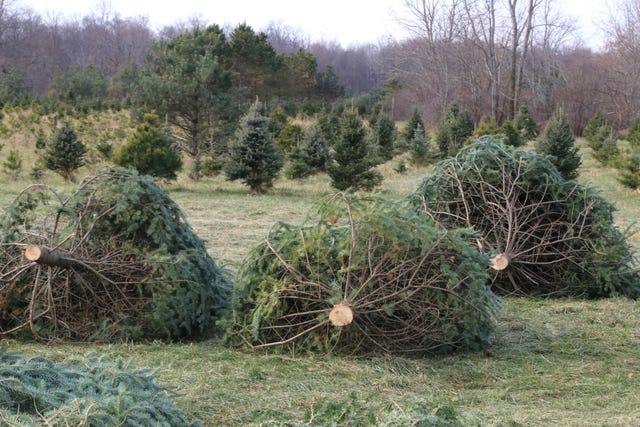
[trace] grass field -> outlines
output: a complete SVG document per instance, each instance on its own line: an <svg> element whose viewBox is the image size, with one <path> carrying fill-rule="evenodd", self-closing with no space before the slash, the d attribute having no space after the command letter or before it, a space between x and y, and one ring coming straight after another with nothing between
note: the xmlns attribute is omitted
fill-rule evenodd
<svg viewBox="0 0 640 427"><path fill-rule="evenodd" d="M568 426L640 426L640 302L623 299L585 301L568 299L552 300L506 298L494 345L488 352L416 359L398 357L359 358L289 353L246 352L227 349L215 341L175 344L160 343L78 344L45 345L4 339L1 344L31 355L42 355L61 360L72 354L86 354L90 351L133 360L135 366L158 368L158 380L175 394L175 403L191 417L199 419L207 426L279 425L283 419L301 420L306 413L313 413L325 402L354 403L373 408L405 408L421 402L431 408L452 407L481 425ZM250 247L260 241L276 221L299 223L313 204L331 193L326 175L300 182L277 181L272 193L254 197L240 184L226 182L223 177L208 178L196 185L184 178L165 187L184 210L197 233L206 240L210 254L233 270ZM615 219L625 229L636 220L640 207L640 194L622 188L615 180L613 171L597 167L584 149L581 179L601 189L604 195L619 207ZM394 197L400 197L414 190L428 169L411 170L403 176L393 172L393 162L382 167L385 179L382 191ZM0 207L5 207L29 181L6 181L0 193ZM66 192L73 188L50 175L51 183ZM640 249L638 235L630 241ZM6 146L0 159L6 156Z"/></svg>

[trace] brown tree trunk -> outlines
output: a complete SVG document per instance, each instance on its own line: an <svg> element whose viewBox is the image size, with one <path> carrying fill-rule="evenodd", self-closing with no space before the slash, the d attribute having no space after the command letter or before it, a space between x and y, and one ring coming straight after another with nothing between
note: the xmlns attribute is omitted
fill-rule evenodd
<svg viewBox="0 0 640 427"><path fill-rule="evenodd" d="M50 266L54 266L64 268L66 269L76 267L86 267L84 263L70 255L59 252L40 245L30 244L25 250L23 255L26 260Z"/></svg>

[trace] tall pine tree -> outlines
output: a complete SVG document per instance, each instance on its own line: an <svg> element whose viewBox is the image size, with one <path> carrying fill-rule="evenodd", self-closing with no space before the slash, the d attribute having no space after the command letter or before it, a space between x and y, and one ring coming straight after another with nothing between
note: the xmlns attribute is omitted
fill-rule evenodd
<svg viewBox="0 0 640 427"><path fill-rule="evenodd" d="M579 148L574 145L575 141L566 114L561 110L557 110L551 117L543 133L540 138L536 143L536 147L537 151L547 155L563 177L566 179L575 179L578 175L578 169L581 163L581 159L578 153Z"/></svg>
<svg viewBox="0 0 640 427"><path fill-rule="evenodd" d="M359 116L354 112L346 112L342 117L340 123L340 131L335 146L334 159L335 163L326 170L331 178L331 185L335 188L342 191L350 189L355 190L370 190L381 183L383 178L379 172L372 169L375 163L368 155L368 149L365 137L365 130Z"/></svg>
<svg viewBox="0 0 640 427"><path fill-rule="evenodd" d="M249 186L254 194L263 194L271 187L284 162L284 156L281 149L277 145L268 129L269 121L261 112L261 103L257 101L251 105L246 115L242 117L238 131L229 146L229 159L225 167L225 172L228 180L241 180L244 184Z"/></svg>

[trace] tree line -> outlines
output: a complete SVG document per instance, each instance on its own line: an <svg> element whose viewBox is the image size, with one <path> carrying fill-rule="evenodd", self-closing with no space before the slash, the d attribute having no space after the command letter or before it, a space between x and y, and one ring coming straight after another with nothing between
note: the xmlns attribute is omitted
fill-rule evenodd
<svg viewBox="0 0 640 427"><path fill-rule="evenodd" d="M253 32L255 47L232 41L236 64L249 79L261 78L260 72L239 59L251 49L261 49L269 45L275 54L287 59L289 70L277 74L287 78L265 91L274 96L289 88L302 97L308 96L301 87L305 79L323 77L317 84L333 95L378 97L383 88L392 89L387 106L395 120L406 120L416 107L429 125L434 125L454 100L470 113L475 124L485 117L501 122L513 118L520 105L526 105L538 121L546 121L559 106L567 112L574 133L580 134L589 119L599 110L605 111L615 128L629 127L640 107L639 80L640 43L635 38L635 24L640 18L640 2L633 0L620 1L601 21L606 44L601 51L593 51L576 40L577 29L570 17L565 15L558 0L405 0L406 17L403 23L412 35L403 41L390 39L371 44L345 47L330 41L315 41L286 25L273 23L258 32L245 25L221 29L231 41L237 31ZM206 28L209 24L197 19L173 24L154 31L145 17L124 18L104 4L87 16L73 20L52 16L44 17L12 0L1 0L0 5L0 103L17 102L42 98L78 102L89 98L122 102L129 101L131 82L138 66L144 64L156 44L168 41L195 28ZM243 77L238 81L249 92L258 89ZM265 54L253 51L253 59Z"/></svg>

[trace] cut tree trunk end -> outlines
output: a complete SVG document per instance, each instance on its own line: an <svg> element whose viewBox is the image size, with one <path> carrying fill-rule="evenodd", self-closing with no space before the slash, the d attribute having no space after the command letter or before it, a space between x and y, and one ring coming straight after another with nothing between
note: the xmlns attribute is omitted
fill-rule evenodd
<svg viewBox="0 0 640 427"><path fill-rule="evenodd" d="M30 244L25 250L23 255L26 260L46 265L64 268L69 268L83 264L80 261L62 253L40 245Z"/></svg>
<svg viewBox="0 0 640 427"><path fill-rule="evenodd" d="M501 271L506 269L509 265L510 260L508 256L504 253L500 253L495 256L491 261L492 265L491 266L494 270Z"/></svg>
<svg viewBox="0 0 640 427"><path fill-rule="evenodd" d="M353 311L349 305L345 301L341 301L341 302L335 305L334 306L329 315L329 319L332 325L338 327L343 327L349 325L353 320Z"/></svg>

